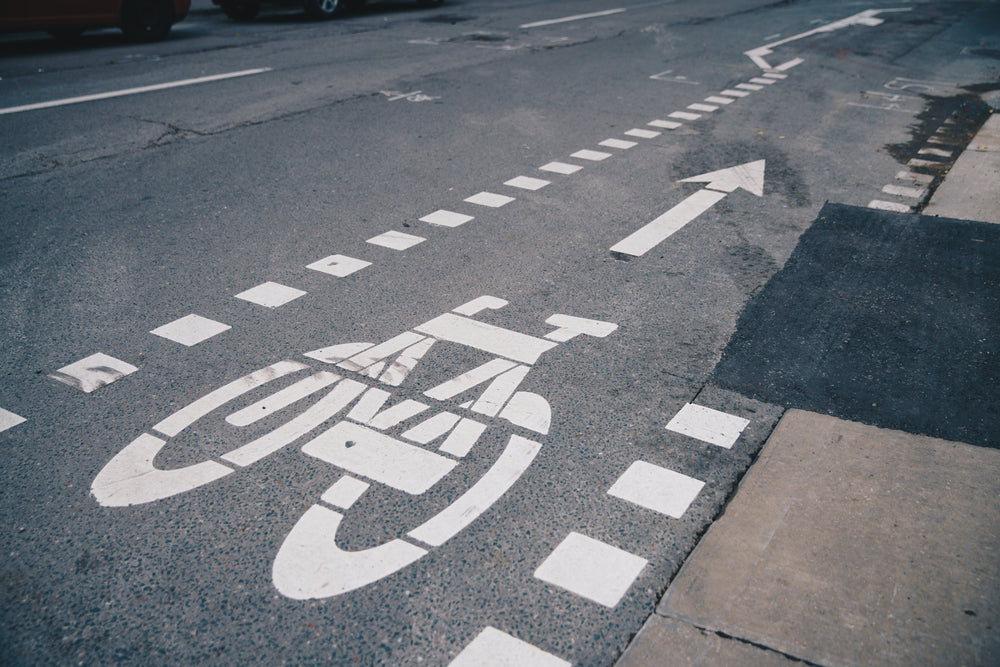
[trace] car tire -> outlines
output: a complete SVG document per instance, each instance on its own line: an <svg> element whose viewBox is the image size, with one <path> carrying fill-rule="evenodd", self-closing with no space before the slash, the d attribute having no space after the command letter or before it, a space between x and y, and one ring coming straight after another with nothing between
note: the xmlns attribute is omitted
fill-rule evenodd
<svg viewBox="0 0 1000 667"><path fill-rule="evenodd" d="M238 21L248 21L254 19L259 13L261 6L260 0L224 0L221 3L221 8L228 18Z"/></svg>
<svg viewBox="0 0 1000 667"><path fill-rule="evenodd" d="M175 17L171 0L125 0L122 9L122 30L128 40L135 42L150 42L162 40L167 36L174 22Z"/></svg>
<svg viewBox="0 0 1000 667"><path fill-rule="evenodd" d="M304 0L304 9L307 16L315 20L327 20L343 14L347 7L347 0Z"/></svg>

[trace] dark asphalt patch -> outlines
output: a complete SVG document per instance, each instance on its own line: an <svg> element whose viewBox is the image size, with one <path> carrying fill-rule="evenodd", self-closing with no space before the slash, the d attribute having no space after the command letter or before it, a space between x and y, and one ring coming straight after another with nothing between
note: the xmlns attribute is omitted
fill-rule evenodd
<svg viewBox="0 0 1000 667"><path fill-rule="evenodd" d="M714 374L714 384L766 402L810 410L868 424L985 446L1000 447L1000 340L1000 225L893 213L827 203L786 264L748 304Z"/></svg>

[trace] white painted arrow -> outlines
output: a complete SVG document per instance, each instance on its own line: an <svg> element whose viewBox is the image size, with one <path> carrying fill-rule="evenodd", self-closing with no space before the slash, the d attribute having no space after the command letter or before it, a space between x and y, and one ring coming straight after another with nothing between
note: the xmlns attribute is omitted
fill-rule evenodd
<svg viewBox="0 0 1000 667"><path fill-rule="evenodd" d="M729 193L742 188L758 196L763 196L765 160L755 161L683 179L679 182L707 182L706 188L694 193L660 216L613 246L610 251L640 257L703 213Z"/></svg>

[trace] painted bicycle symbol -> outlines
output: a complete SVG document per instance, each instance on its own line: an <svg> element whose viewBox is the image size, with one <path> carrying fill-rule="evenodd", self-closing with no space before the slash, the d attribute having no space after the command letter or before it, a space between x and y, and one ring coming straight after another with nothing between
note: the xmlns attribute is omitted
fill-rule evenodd
<svg viewBox="0 0 1000 667"><path fill-rule="evenodd" d="M482 515L518 481L542 447L537 441L511 433L504 450L484 474L446 508L404 535L367 549L348 552L337 545L337 533L347 510L376 482L417 497L432 488L470 452L488 426L483 417L494 418L539 435L548 434L552 411L545 397L518 389L542 354L580 335L604 338L617 329L616 324L555 313L545 323L556 328L540 338L472 319L482 310L505 308L507 301L485 295L381 343L345 343L308 352L304 356L338 370L317 370L302 361L284 360L237 379L188 404L153 427L123 448L97 475L90 490L102 506L119 507L154 502L202 487L251 465L293 443L346 410L342 419L304 444L301 452L347 472L300 517L283 541L272 566L272 580L279 593L293 599L323 599L361 588L400 570L439 547ZM170 439L217 409L282 377L293 378L302 373L301 379L225 417L232 427L243 428L324 390L329 392L279 427L214 459L174 469L159 469L153 462ZM400 387L433 345L443 342L457 344L486 353L493 358L422 393L437 402L451 401L471 391L477 396L454 407L432 411L430 403L406 398L390 405L391 392L369 383ZM385 433L402 425L405 429L398 438ZM441 441L436 452L426 446Z"/></svg>

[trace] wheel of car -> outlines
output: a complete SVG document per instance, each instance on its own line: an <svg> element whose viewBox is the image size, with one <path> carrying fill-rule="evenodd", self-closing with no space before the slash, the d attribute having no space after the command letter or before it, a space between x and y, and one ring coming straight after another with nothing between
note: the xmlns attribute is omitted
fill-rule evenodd
<svg viewBox="0 0 1000 667"><path fill-rule="evenodd" d="M128 40L139 42L149 42L161 40L168 34L174 21L173 6L171 0L126 0L122 8L122 30Z"/></svg>
<svg viewBox="0 0 1000 667"><path fill-rule="evenodd" d="M224 0L221 4L222 11L231 19L239 21L246 21L251 20L257 16L261 7L259 0Z"/></svg>
<svg viewBox="0 0 1000 667"><path fill-rule="evenodd" d="M307 15L311 18L319 20L330 19L343 13L347 6L347 0L304 0L304 8Z"/></svg>

